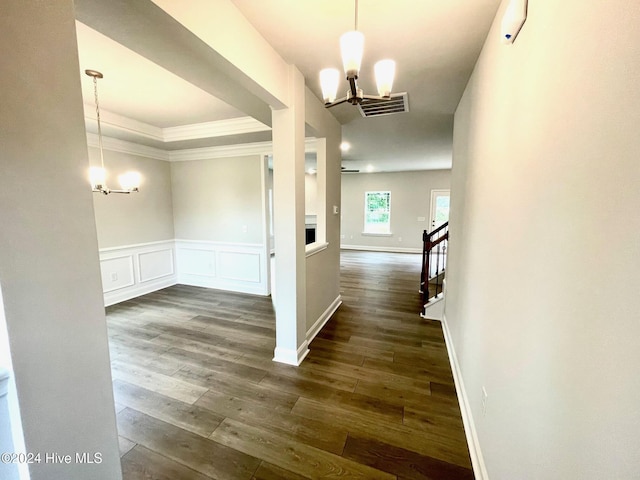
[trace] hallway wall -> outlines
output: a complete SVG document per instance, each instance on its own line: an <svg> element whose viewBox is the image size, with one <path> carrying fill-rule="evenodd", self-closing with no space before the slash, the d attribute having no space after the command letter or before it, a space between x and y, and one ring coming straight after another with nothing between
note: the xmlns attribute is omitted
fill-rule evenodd
<svg viewBox="0 0 640 480"><path fill-rule="evenodd" d="M640 75L640 9L636 3L622 0L566 1L541 0L529 3L528 20L512 46L500 44L500 21L507 2L503 3L455 116L450 255L447 275L446 326L457 357L468 404L467 416L472 416L490 479L628 479L637 477L640 385L638 339L640 335L640 280L638 240L640 236L640 135L640 95L637 88ZM487 391L486 414L482 406L482 387Z"/></svg>

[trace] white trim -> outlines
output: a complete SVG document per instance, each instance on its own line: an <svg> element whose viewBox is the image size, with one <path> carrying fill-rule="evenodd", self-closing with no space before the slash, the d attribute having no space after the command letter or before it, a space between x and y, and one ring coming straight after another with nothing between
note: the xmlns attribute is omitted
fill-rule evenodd
<svg viewBox="0 0 640 480"><path fill-rule="evenodd" d="M100 254L127 249L131 249L147 247L164 244L172 243L176 240L173 239L167 239L169 240L164 240L151 242L134 244L103 248L99 249Z"/></svg>
<svg viewBox="0 0 640 480"><path fill-rule="evenodd" d="M370 232L364 231L360 233L364 236L385 237L389 237L393 236L393 232Z"/></svg>
<svg viewBox="0 0 640 480"><path fill-rule="evenodd" d="M245 248L263 248L265 244L259 243L243 243L223 242L204 240L175 239L175 242L178 242L187 244L191 243L205 246L224 247L237 247L242 249Z"/></svg>
<svg viewBox="0 0 640 480"><path fill-rule="evenodd" d="M174 162L183 161L205 160L210 159L254 155L263 155L265 151L272 151L272 142L255 142L253 143L234 145L225 145L219 146L178 150L169 152L170 161Z"/></svg>
<svg viewBox="0 0 640 480"><path fill-rule="evenodd" d="M163 140L167 142L216 137L258 132L269 131L272 128L251 117L243 117L179 126L162 128Z"/></svg>
<svg viewBox="0 0 640 480"><path fill-rule="evenodd" d="M176 150L167 152L171 161L183 161L204 160L216 158L222 158L252 155L272 155L273 149L273 144L271 140L264 142L258 142L233 145L226 145L210 147ZM315 152L317 148L317 139L314 137L305 138L305 152Z"/></svg>
<svg viewBox="0 0 640 480"><path fill-rule="evenodd" d="M274 356L273 361L286 364L295 366L299 366L309 353L308 344L306 339L296 351L289 349L285 349L280 347L276 347L274 351Z"/></svg>
<svg viewBox="0 0 640 480"><path fill-rule="evenodd" d="M121 289L103 294L104 295L105 308L109 306L128 300L160 290L177 284L174 274L172 276L153 281L144 282L144 284L133 285L133 288Z"/></svg>
<svg viewBox="0 0 640 480"><path fill-rule="evenodd" d="M342 303L341 295L338 296L332 303L318 319L314 324L307 332L306 338L309 345L316 336L326 324Z"/></svg>
<svg viewBox="0 0 640 480"><path fill-rule="evenodd" d="M162 128L139 121L101 108L101 125L110 127L119 131L130 133L157 141L164 141ZM84 103L84 110L85 124L92 123L97 127L97 117L95 107Z"/></svg>
<svg viewBox="0 0 640 480"><path fill-rule="evenodd" d="M169 152L156 148L135 143L106 136L103 135L103 146L104 150L130 154L165 161L170 161L170 156ZM87 146L92 147L99 148L99 144L98 135L88 132L86 133L87 141Z"/></svg>
<svg viewBox="0 0 640 480"><path fill-rule="evenodd" d="M458 362L446 317L446 315L443 315L442 326L449 358L462 417L470 455L474 473L476 480L489 480L488 474L482 453L470 406L464 385L462 373Z"/></svg>
<svg viewBox="0 0 640 480"><path fill-rule="evenodd" d="M422 253L422 248L412 248L390 247L364 246L356 245L342 245L341 243L340 248L344 250L349 250L372 251L380 252L403 253Z"/></svg>
<svg viewBox="0 0 640 480"><path fill-rule="evenodd" d="M314 242L314 243L307 245L306 248L305 254L307 258L327 249L329 244L327 242L317 243L319 242Z"/></svg>

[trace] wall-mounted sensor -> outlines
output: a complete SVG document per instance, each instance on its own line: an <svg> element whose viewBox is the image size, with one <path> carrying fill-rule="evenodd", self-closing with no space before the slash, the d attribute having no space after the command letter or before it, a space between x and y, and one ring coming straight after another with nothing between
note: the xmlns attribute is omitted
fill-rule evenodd
<svg viewBox="0 0 640 480"><path fill-rule="evenodd" d="M527 17L527 0L510 0L503 17L501 27L501 35L502 43L509 44L514 42Z"/></svg>

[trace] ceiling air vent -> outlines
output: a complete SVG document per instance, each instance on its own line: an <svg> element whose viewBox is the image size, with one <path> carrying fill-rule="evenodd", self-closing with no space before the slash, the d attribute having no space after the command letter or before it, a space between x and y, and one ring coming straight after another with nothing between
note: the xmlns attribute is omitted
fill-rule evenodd
<svg viewBox="0 0 640 480"><path fill-rule="evenodd" d="M370 117L393 114L405 112L409 111L408 102L408 94L406 92L393 94L389 99L364 99L358 106L359 111L363 117Z"/></svg>

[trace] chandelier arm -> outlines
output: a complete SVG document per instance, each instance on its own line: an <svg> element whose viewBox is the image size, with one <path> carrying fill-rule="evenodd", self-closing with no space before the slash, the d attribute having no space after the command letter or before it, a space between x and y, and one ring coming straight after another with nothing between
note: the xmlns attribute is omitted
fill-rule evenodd
<svg viewBox="0 0 640 480"><path fill-rule="evenodd" d="M347 102L348 98L347 97L343 97L333 102L325 104L326 109L327 108L330 108L337 105Z"/></svg>

